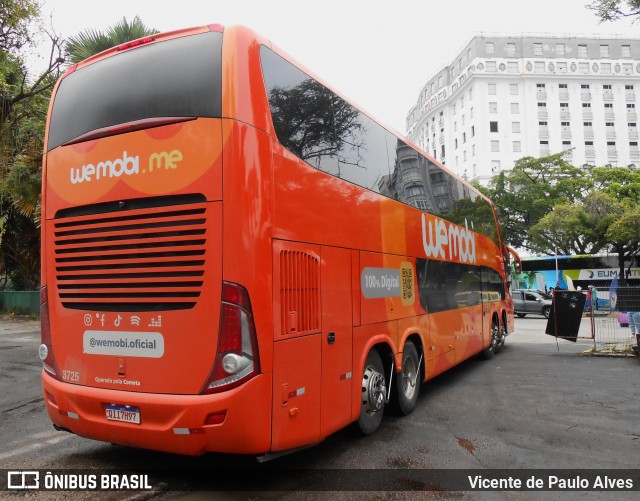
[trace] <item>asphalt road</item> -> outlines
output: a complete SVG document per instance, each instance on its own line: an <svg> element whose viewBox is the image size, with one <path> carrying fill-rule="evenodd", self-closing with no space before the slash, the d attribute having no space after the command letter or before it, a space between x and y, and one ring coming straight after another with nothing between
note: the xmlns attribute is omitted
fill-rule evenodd
<svg viewBox="0 0 640 501"><path fill-rule="evenodd" d="M415 412L408 417L386 416L378 433L360 439L349 429L342 430L316 446L257 467L253 458L209 454L198 458L176 456L99 443L54 430L45 414L40 384L40 363L37 357L39 326L38 322L0 320L0 469L120 468L135 471L142 467L166 470L152 477L156 491L178 483L182 492L134 493L97 492L73 493L28 493L27 499L146 499L150 497L200 499L210 498L210 493L187 494L195 486L180 476L181 471L194 469L210 480L222 468L234 468L258 474L269 468L273 473L269 491L256 493L236 492L216 493L217 498L323 499L603 499L602 493L462 492L379 492L357 493L339 492L329 495L321 491L302 493L305 489L331 489L332 476L296 476L282 469L337 470L335 478L340 483L339 472L354 469L477 469L504 471L511 468L541 469L640 469L640 429L638 425L640 360L636 358L612 358L579 355L593 345L587 340L571 343L544 335L546 320L529 316L516 320L516 333L509 337L504 351L488 362L475 357L423 386ZM606 493L606 499L638 499L630 493ZM15 493L0 492L0 498L16 499Z"/></svg>

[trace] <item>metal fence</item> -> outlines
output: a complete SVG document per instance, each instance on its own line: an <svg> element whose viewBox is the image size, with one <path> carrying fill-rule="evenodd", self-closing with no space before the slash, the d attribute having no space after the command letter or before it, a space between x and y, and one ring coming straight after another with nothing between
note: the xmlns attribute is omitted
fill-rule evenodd
<svg viewBox="0 0 640 501"><path fill-rule="evenodd" d="M40 291L0 291L0 311L6 312L23 313L39 313L40 309Z"/></svg>
<svg viewBox="0 0 640 501"><path fill-rule="evenodd" d="M626 351L636 344L636 340L629 327L629 312L640 311L640 287L627 287L620 286L613 288L595 288L597 299L593 300L591 291L589 291L588 298L585 308L586 313L590 316L593 337L596 348L610 347L617 351Z"/></svg>

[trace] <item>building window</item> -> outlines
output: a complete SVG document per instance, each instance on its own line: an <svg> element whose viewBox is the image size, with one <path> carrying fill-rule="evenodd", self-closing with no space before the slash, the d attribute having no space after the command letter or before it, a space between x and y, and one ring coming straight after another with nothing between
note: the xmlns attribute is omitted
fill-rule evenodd
<svg viewBox="0 0 640 501"><path fill-rule="evenodd" d="M463 143L466 143L466 134L464 131L462 134Z"/></svg>
<svg viewBox="0 0 640 501"><path fill-rule="evenodd" d="M488 86L488 94L491 95L495 95L497 94L496 85L495 83L489 83Z"/></svg>
<svg viewBox="0 0 640 501"><path fill-rule="evenodd" d="M582 107L585 108L591 108L591 103L582 103ZM589 110L584 110L587 111Z"/></svg>
<svg viewBox="0 0 640 501"><path fill-rule="evenodd" d="M485 46L485 50L487 54L494 54L495 50L495 46L494 42L486 42Z"/></svg>
<svg viewBox="0 0 640 501"><path fill-rule="evenodd" d="M607 58L609 57L609 45L603 44L604 45L600 45L600 57Z"/></svg>
<svg viewBox="0 0 640 501"><path fill-rule="evenodd" d="M519 141L513 141L513 152L521 152L521 142Z"/></svg>
<svg viewBox="0 0 640 501"><path fill-rule="evenodd" d="M500 160L492 160L491 163L492 171L493 173L501 171L500 170Z"/></svg>
<svg viewBox="0 0 640 501"><path fill-rule="evenodd" d="M518 84L516 84L512 83L511 85L510 83L510 95L518 95Z"/></svg>
<svg viewBox="0 0 640 501"><path fill-rule="evenodd" d="M491 152L498 152L500 151L499 146L499 141L497 140L492 140L491 143Z"/></svg>
<svg viewBox="0 0 640 501"><path fill-rule="evenodd" d="M559 89L566 89L568 88L567 84L561 84L563 83L559 84Z"/></svg>
<svg viewBox="0 0 640 501"><path fill-rule="evenodd" d="M633 91L634 89L634 85L625 85L625 90L629 91Z"/></svg>
<svg viewBox="0 0 640 501"><path fill-rule="evenodd" d="M519 103L511 103L511 113L514 114L519 114Z"/></svg>
<svg viewBox="0 0 640 501"><path fill-rule="evenodd" d="M583 122L583 126L586 127L592 127L592 122Z"/></svg>
<svg viewBox="0 0 640 501"><path fill-rule="evenodd" d="M473 145L472 146L472 156L475 156L476 152L476 148L475 144Z"/></svg>
<svg viewBox="0 0 640 501"><path fill-rule="evenodd" d="M625 58L630 58L631 56L631 46L629 45L622 45L621 48L621 56Z"/></svg>
<svg viewBox="0 0 640 501"><path fill-rule="evenodd" d="M534 64L534 71L537 73L544 73L545 69L545 62L543 61L535 61Z"/></svg>
<svg viewBox="0 0 640 501"><path fill-rule="evenodd" d="M564 56L565 54L565 44L563 43L556 43L555 48L556 46L556 55L560 56Z"/></svg>
<svg viewBox="0 0 640 501"><path fill-rule="evenodd" d="M512 133L521 133L520 122L512 122Z"/></svg>
<svg viewBox="0 0 640 501"><path fill-rule="evenodd" d="M628 113L629 112L635 112L635 104L633 103L627 103L626 105Z"/></svg>
<svg viewBox="0 0 640 501"><path fill-rule="evenodd" d="M543 111L545 110L540 110L542 108L546 109L547 104L545 103L547 102L538 102L537 104L539 111Z"/></svg>
<svg viewBox="0 0 640 501"><path fill-rule="evenodd" d="M624 75L632 75L633 73L633 65L630 63L623 63L622 66L622 71Z"/></svg>
<svg viewBox="0 0 640 501"><path fill-rule="evenodd" d="M474 137L475 135L475 128L472 124L471 129L471 137Z"/></svg>
<svg viewBox="0 0 640 501"><path fill-rule="evenodd" d="M543 54L543 44L541 43L534 43L533 46L533 54L537 56L542 56Z"/></svg>
<svg viewBox="0 0 640 501"><path fill-rule="evenodd" d="M564 131L565 130L569 129L570 125L570 122L563 121L562 123L561 121L561 127Z"/></svg>
<svg viewBox="0 0 640 501"><path fill-rule="evenodd" d="M578 58L582 58L584 59L588 58L587 45L585 44L579 44L578 47Z"/></svg>
<svg viewBox="0 0 640 501"><path fill-rule="evenodd" d="M508 61L507 64L507 72L510 73L518 73L519 69L519 66L517 61Z"/></svg>
<svg viewBox="0 0 640 501"><path fill-rule="evenodd" d="M507 56L515 56L516 52L516 44L514 43L506 43L505 52Z"/></svg>
<svg viewBox="0 0 640 501"><path fill-rule="evenodd" d="M456 137L454 140L454 149L457 149L458 147L458 140Z"/></svg>
<svg viewBox="0 0 640 501"><path fill-rule="evenodd" d="M567 62L558 62L557 65L557 72L562 73L566 73L567 71Z"/></svg>
<svg viewBox="0 0 640 501"><path fill-rule="evenodd" d="M581 84L581 89L584 91L588 91L590 88L589 84Z"/></svg>
<svg viewBox="0 0 640 501"><path fill-rule="evenodd" d="M567 102L561 102L560 105L561 111L567 111L568 106L569 108L569 103Z"/></svg>
<svg viewBox="0 0 640 501"><path fill-rule="evenodd" d="M601 73L604 74L611 74L611 63L602 63L601 66Z"/></svg>
<svg viewBox="0 0 640 501"><path fill-rule="evenodd" d="M604 105L605 111L611 111L613 108L613 103L605 103Z"/></svg>
<svg viewBox="0 0 640 501"><path fill-rule="evenodd" d="M489 102L489 112L492 113L497 113L497 102Z"/></svg>
<svg viewBox="0 0 640 501"><path fill-rule="evenodd" d="M486 63L486 67L487 71L494 72L498 69L497 68L496 61L487 61Z"/></svg>
<svg viewBox="0 0 640 501"><path fill-rule="evenodd" d="M495 133L499 132L498 131L498 122L496 121L490 121L490 132Z"/></svg>
<svg viewBox="0 0 640 501"><path fill-rule="evenodd" d="M545 90L546 86L546 84L542 83L537 83L536 86L539 92Z"/></svg>
<svg viewBox="0 0 640 501"><path fill-rule="evenodd" d="M587 62L579 62L578 65L579 73L584 74L588 74L589 72L589 63Z"/></svg>

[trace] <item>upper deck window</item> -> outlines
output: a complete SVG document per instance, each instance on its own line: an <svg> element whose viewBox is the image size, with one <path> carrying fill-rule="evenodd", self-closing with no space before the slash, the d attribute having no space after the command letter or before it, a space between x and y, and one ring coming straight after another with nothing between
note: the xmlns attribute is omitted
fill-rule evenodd
<svg viewBox="0 0 640 501"><path fill-rule="evenodd" d="M177 117L221 117L221 84L222 32L207 32L146 45L117 54L77 70L62 80L54 100L50 123L48 149L51 150L86 133L107 127L150 118Z"/></svg>

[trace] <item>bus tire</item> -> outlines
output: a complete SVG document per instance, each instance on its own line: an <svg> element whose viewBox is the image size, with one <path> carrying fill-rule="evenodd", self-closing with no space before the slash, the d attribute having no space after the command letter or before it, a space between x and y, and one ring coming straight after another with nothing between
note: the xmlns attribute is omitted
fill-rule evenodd
<svg viewBox="0 0 640 501"><path fill-rule="evenodd" d="M482 357L486 360L492 359L496 352L496 348L498 344L500 332L499 331L499 325L495 318L492 322L491 333L491 341L490 346L486 349L482 351Z"/></svg>
<svg viewBox="0 0 640 501"><path fill-rule="evenodd" d="M362 435L369 435L375 432L380 425L382 420L387 392L384 368L381 357L376 349L372 349L367 356L365 363L362 379L361 388L361 408L360 415L357 421L357 428Z"/></svg>
<svg viewBox="0 0 640 501"><path fill-rule="evenodd" d="M500 353L503 349L505 345L507 334L507 328L504 319L502 323L501 321L499 339L497 345L495 349L495 354Z"/></svg>
<svg viewBox="0 0 640 501"><path fill-rule="evenodd" d="M412 341L407 341L404 347L402 358L402 371L398 373L395 381L394 404L394 409L402 415L408 415L415 409L420 391L421 381L421 370L419 357L415 346Z"/></svg>

